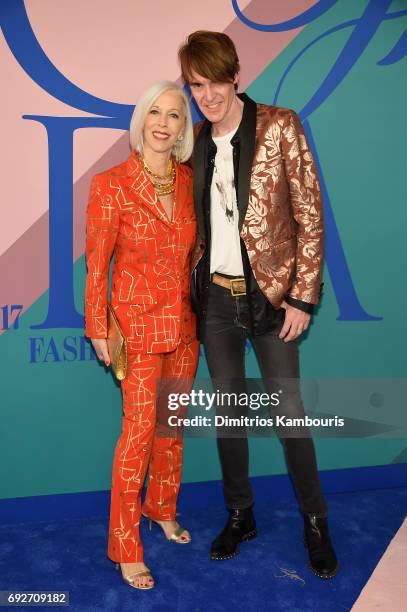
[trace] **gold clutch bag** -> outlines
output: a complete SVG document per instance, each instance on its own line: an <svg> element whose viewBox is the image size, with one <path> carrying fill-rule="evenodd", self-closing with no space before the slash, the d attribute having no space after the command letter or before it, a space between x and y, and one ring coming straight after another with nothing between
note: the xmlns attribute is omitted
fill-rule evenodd
<svg viewBox="0 0 407 612"><path fill-rule="evenodd" d="M107 342L108 350L111 362L111 366L115 375L118 380L122 380L126 377L127 359L127 348L126 339L123 334L112 306L108 303L107 318L107 323L108 329Z"/></svg>

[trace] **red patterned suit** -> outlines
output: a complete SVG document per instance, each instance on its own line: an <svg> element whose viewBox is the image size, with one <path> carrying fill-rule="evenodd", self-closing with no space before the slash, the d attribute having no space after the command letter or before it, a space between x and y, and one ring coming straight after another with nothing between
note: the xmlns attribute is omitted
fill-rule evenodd
<svg viewBox="0 0 407 612"><path fill-rule="evenodd" d="M195 333L195 318L189 302L190 256L195 240L196 228L193 202L191 169L177 163L173 218L169 220L136 153L132 152L127 161L93 178L87 213L87 230L86 253L88 272L85 297L85 334L91 338L106 338L106 314L109 265L113 254L114 259L110 300L127 340L129 357L127 376L122 383L123 403L123 427L114 455L108 555L113 561L134 562L143 560L143 551L139 536L139 526L141 507L140 496L146 473L149 465L149 484L144 507L145 513L158 520L173 520L180 482L182 459L182 436L166 437L157 433L156 422L157 383L161 379L175 379L184 381L182 391L189 391L196 369L199 349Z"/></svg>

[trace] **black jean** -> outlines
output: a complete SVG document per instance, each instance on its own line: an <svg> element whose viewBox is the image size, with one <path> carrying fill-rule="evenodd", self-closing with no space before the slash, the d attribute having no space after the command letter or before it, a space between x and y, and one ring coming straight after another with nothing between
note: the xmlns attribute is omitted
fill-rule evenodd
<svg viewBox="0 0 407 612"><path fill-rule="evenodd" d="M290 418L300 418L305 416L299 388L299 358L297 341L284 342L278 336L284 321L284 310L277 311L277 328L262 335L251 335L247 296L235 297L228 290L211 282L204 331L204 345L209 370L214 388L223 393L245 393L245 349L247 337L251 339L262 373L263 383L268 393L284 390L284 401L272 409L272 416L283 415ZM305 427L278 427L276 431L283 445L289 473L292 478L301 512L320 516L327 516L327 506L320 486L314 446L309 429ZM253 505L253 493L249 478L249 452L247 434L244 426L217 428L217 441L223 477L226 506L230 509L243 509ZM236 405L227 407L217 407L218 412L232 416L242 415L242 408Z"/></svg>

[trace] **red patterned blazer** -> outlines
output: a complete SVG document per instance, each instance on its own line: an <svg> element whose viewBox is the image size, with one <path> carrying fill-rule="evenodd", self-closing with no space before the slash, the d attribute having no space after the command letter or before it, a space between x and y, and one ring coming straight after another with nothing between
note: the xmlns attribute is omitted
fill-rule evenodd
<svg viewBox="0 0 407 612"><path fill-rule="evenodd" d="M176 164L176 180L173 219L169 220L136 153L132 152L128 160L94 177L91 184L87 215L86 257L88 270L85 295L85 335L91 338L107 338L107 300L109 267L112 254L114 258L110 301L115 311L128 344L128 351L136 353L160 353L175 350L180 338L187 344L196 338L195 316L191 310L189 295L190 269L190 255L196 238L196 225L193 202L191 169L181 164Z"/></svg>

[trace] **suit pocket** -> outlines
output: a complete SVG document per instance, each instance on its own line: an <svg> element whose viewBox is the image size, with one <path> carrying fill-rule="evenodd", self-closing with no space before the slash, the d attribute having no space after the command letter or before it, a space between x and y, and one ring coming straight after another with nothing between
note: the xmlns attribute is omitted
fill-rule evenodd
<svg viewBox="0 0 407 612"><path fill-rule="evenodd" d="M290 248L294 247L294 249L295 249L297 237L295 235L283 241L277 243L271 246L272 251L273 250L277 250Z"/></svg>

